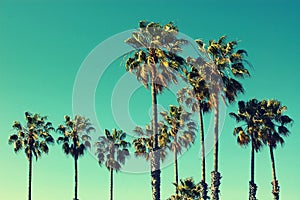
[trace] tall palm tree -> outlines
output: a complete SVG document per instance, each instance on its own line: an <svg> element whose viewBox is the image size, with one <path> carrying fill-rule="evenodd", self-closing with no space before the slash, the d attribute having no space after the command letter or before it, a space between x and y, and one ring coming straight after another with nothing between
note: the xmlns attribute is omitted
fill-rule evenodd
<svg viewBox="0 0 300 200"><path fill-rule="evenodd" d="M18 121L14 122L12 127L16 130L16 133L10 135L8 142L14 145L14 150L16 153L24 149L25 154L29 162L29 172L28 195L28 200L31 200L31 195L32 173L32 161L33 155L36 159L40 158L43 153L48 153L49 149L48 144L53 144L54 140L50 133L54 129L51 122L47 121L47 117L36 114L32 114L28 112L25 112L26 125L24 126Z"/></svg>
<svg viewBox="0 0 300 200"><path fill-rule="evenodd" d="M226 42L226 36L221 36L218 41L210 40L205 52L205 48L204 42L198 39L196 41L203 53L206 52L212 62L212 64L208 62L205 66L205 68L200 72L203 73L210 92L210 100L214 108L214 169L211 173L211 200L219 200L219 190L221 175L218 170L219 148L219 98L221 97L225 103L233 103L236 99L238 94L244 92L244 89L240 82L239 82L234 78L243 78L246 76L250 76L249 72L245 67L250 63L244 58L247 53L245 50L236 50L237 43L236 41Z"/></svg>
<svg viewBox="0 0 300 200"><path fill-rule="evenodd" d="M177 101L182 104L184 104L188 107L190 107L193 112L199 112L200 133L201 157L202 162L201 179L200 185L201 187L201 200L205 200L208 199L208 194L207 196L208 190L206 180L206 173L205 166L206 168L205 153L205 146L204 131L203 114L210 112L212 108L212 105L209 98L210 94L205 80L201 72L201 68L203 68L204 63L200 61L202 61L199 56L199 59L193 59L193 63L190 57L187 62L192 66L190 72L186 72L186 77L191 87L185 87L180 90L177 94Z"/></svg>
<svg viewBox="0 0 300 200"><path fill-rule="evenodd" d="M178 188L179 194L172 195L168 200L193 200L200 199L201 195L201 188L200 183L196 185L193 178L187 178L185 179L180 181L181 184L173 184L177 187L175 188Z"/></svg>
<svg viewBox="0 0 300 200"><path fill-rule="evenodd" d="M95 130L91 123L90 123L89 119L86 118L81 116L77 116L76 115L74 119L72 119L68 116L64 116L65 120L64 125L60 125L57 129L58 134L59 133L63 135L57 138L57 142L58 144L62 144L62 148L65 154L68 155L70 154L74 159L75 180L74 193L74 200L79 200L78 197L78 159L79 157L84 155L84 151L86 150L86 147L90 147L90 136L88 135L90 131Z"/></svg>
<svg viewBox="0 0 300 200"><path fill-rule="evenodd" d="M183 148L189 148L192 142L193 143L194 143L195 137L195 131L197 130L196 125L192 119L191 121L191 113L186 112L181 106L178 106L170 105L170 109L169 112L161 112L162 117L163 115L164 120L169 128L169 134L172 139L168 145L170 150L174 153L174 170L175 184L178 185L178 154L181 154ZM178 189L176 186L176 194L178 194Z"/></svg>
<svg viewBox="0 0 300 200"><path fill-rule="evenodd" d="M255 169L254 171L255 163L255 152L257 153L262 147L262 117L263 113L261 107L261 102L256 99L252 99L247 102L241 101L238 102L238 113L230 113L230 116L234 118L237 123L244 123L240 126L235 127L233 133L237 138L237 143L242 146L246 146L251 144L251 173L249 185L249 200L256 200L257 185L255 184L254 177Z"/></svg>
<svg viewBox="0 0 300 200"><path fill-rule="evenodd" d="M265 112L263 118L263 130L264 134L263 135L263 142L269 146L271 160L272 172L273 181L272 182L273 188L272 192L274 199L275 200L279 200L279 192L280 192L279 188L278 179L277 181L275 166L274 151L279 143L283 145L284 141L283 137L284 137L288 136L290 132L288 128L286 126L293 122L293 121L289 116L285 115L284 114L284 113L287 109L287 107L282 105L280 101L273 99L275 100L263 100L262 103L262 108L263 108Z"/></svg>
<svg viewBox="0 0 300 200"><path fill-rule="evenodd" d="M128 147L130 146L130 143L125 140L126 138L126 133L121 130L119 130L113 129L111 133L109 130L105 129L105 136L100 136L98 141L95 143L96 149L96 154L100 165L101 167L104 162L109 172L110 170L110 200L113 200L113 174L114 170L118 172L121 168L121 165L125 164L126 157L130 156L129 155Z"/></svg>
<svg viewBox="0 0 300 200"><path fill-rule="evenodd" d="M138 30L131 35L125 42L135 48L131 56L126 60L126 70L136 75L137 79L147 88L151 88L152 96L152 123L154 138L154 147L151 153L151 161L152 193L153 200L160 200L160 157L158 140L157 109L157 94L162 92L165 87L166 89L171 82L177 83L176 72L181 70L185 63L184 59L176 54L181 51L182 46L186 44L187 40L179 39L177 38L178 30L176 26L172 23L161 25L159 23L140 21Z"/></svg>

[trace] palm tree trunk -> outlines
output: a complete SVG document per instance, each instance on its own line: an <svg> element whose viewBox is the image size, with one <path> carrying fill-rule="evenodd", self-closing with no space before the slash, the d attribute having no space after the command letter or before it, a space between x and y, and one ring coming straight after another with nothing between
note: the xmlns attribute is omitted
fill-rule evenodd
<svg viewBox="0 0 300 200"><path fill-rule="evenodd" d="M273 180L271 184L273 185L273 189L272 191L274 200L279 200L279 195L280 189L277 178L276 179L275 163L273 148L271 145L269 146L270 150L271 161L272 167L272 174Z"/></svg>
<svg viewBox="0 0 300 200"><path fill-rule="evenodd" d="M75 170L75 184L74 191L75 195L74 200L78 200L77 196L78 182L78 170L77 161L78 159L76 154L74 158Z"/></svg>
<svg viewBox="0 0 300 200"><path fill-rule="evenodd" d="M254 149L254 145L253 138L251 138L252 142L251 155L251 177L250 181L253 182L254 182L254 158L255 154Z"/></svg>
<svg viewBox="0 0 300 200"><path fill-rule="evenodd" d="M203 115L201 105L199 101L199 109L200 125L200 137L201 151L202 167L202 178L201 180L205 182L206 177L204 176L206 176L205 171L205 152L204 135L204 130Z"/></svg>
<svg viewBox="0 0 300 200"><path fill-rule="evenodd" d="M111 166L110 171L110 200L113 200L113 169Z"/></svg>
<svg viewBox="0 0 300 200"><path fill-rule="evenodd" d="M78 197L77 190L78 192L78 162L77 164L78 160L78 154L76 148L76 144L77 142L75 136L73 139L73 151L75 155L74 156L74 160L75 176L75 180L74 193L75 197L74 195L74 200L79 200Z"/></svg>
<svg viewBox="0 0 300 200"><path fill-rule="evenodd" d="M158 136L157 117L157 96L155 82L156 72L154 68L154 70L152 80L152 100L153 118L153 122L152 122L154 138L154 147L151 153L151 161L150 159L151 164L152 190L152 196L153 200L160 200L160 175L161 171L160 170L160 154L158 142Z"/></svg>
<svg viewBox="0 0 300 200"><path fill-rule="evenodd" d="M32 154L30 150L29 157L29 176L28 191L28 200L31 200L31 190L32 176Z"/></svg>
<svg viewBox="0 0 300 200"><path fill-rule="evenodd" d="M218 148L219 142L218 133L219 129L218 131L219 125L219 109L218 96L216 99L216 104L214 120L215 124L214 129L214 145L215 143L214 150L214 171L217 172L218 170L218 150L219 146Z"/></svg>
<svg viewBox="0 0 300 200"><path fill-rule="evenodd" d="M205 151L204 134L204 128L203 117L202 106L200 99L198 102L199 106L199 110L200 126L200 140L201 150L202 168L202 175L201 173L202 178L200 183L201 187L200 189L201 193L201 200L207 200L208 198L207 193L208 193L207 189L206 176L205 178L206 174L205 169L206 165L205 158Z"/></svg>
<svg viewBox="0 0 300 200"><path fill-rule="evenodd" d="M257 186L254 181L254 169L255 155L254 144L253 137L251 137L252 144L251 147L251 178L249 184L249 200L256 200L256 196Z"/></svg>
<svg viewBox="0 0 300 200"><path fill-rule="evenodd" d="M175 176L176 190L176 195L178 195L178 186L177 188L178 184L178 166L177 151L177 147L175 147L174 152L174 172ZM176 136L174 139L175 139L175 143L177 142L176 140Z"/></svg>
<svg viewBox="0 0 300 200"><path fill-rule="evenodd" d="M211 199L214 200L219 200L219 194L220 190L219 189L221 176L219 172L218 171L218 148L219 140L218 136L219 118L219 102L218 95L215 99L216 106L215 106L214 125L214 166L214 170L215 171L211 172Z"/></svg>

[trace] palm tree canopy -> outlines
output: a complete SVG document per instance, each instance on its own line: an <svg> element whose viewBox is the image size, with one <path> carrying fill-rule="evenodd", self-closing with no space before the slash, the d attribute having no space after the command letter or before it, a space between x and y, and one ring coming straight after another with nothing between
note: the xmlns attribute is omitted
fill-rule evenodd
<svg viewBox="0 0 300 200"><path fill-rule="evenodd" d="M188 148L194 141L196 136L195 131L197 130L195 122L191 119L191 113L185 111L182 106L178 106L170 105L170 107L169 112L162 112L160 113L164 119L166 126L169 126L169 130L168 133L172 139L171 141L170 139L170 145L168 145L169 149L170 149L174 152L176 148L177 153L182 153L182 148Z"/></svg>
<svg viewBox="0 0 300 200"><path fill-rule="evenodd" d="M230 113L229 115L236 120L237 123L244 123L240 126L235 127L233 133L237 138L237 142L242 146L247 146L252 140L254 147L255 151L259 151L261 149L262 145L262 135L263 135L262 131L263 123L262 124L263 111L261 107L261 102L256 99L252 99L247 102L241 101L238 102L238 112L236 113Z"/></svg>
<svg viewBox="0 0 300 200"><path fill-rule="evenodd" d="M153 81L156 86L157 93L160 92L172 82L177 83L177 72L184 71L185 60L177 54L182 51L182 46L188 44L186 40L177 38L178 32L178 28L171 22L161 26L159 23L142 21L139 24L139 29L131 35L131 37L124 41L135 49L130 57L126 60L126 70L135 74L138 79L147 89Z"/></svg>
<svg viewBox="0 0 300 200"><path fill-rule="evenodd" d="M209 90L203 78L199 77L195 82L194 84L193 80L189 81L192 87L184 87L180 89L177 93L177 101L182 105L186 104L185 105L189 108L190 108L192 112L199 112L199 103L200 105L203 113L207 113L211 111L212 109L212 104L209 97L210 95ZM196 82L196 81L198 81L200 82Z"/></svg>
<svg viewBox="0 0 300 200"><path fill-rule="evenodd" d="M252 67L251 64L244 58L248 55L246 51L242 49L237 49L237 41L226 42L226 36L222 36L216 41L211 39L206 47L203 41L198 38L196 41L199 50L207 55L208 59L206 61L200 57L196 59L188 58L188 62L200 71L201 76L193 76L205 80L207 86L211 95L215 95L210 97L210 101L214 102L216 95L221 94L223 101L230 103L234 102L238 94L244 92L244 89L240 82L234 78L243 78L251 75L246 67L248 66ZM202 92L205 92L202 87ZM195 80L194 83L195 86Z"/></svg>
<svg viewBox="0 0 300 200"><path fill-rule="evenodd" d="M57 139L57 143L62 144L62 148L64 152L67 156L69 154L73 157L83 156L84 155L84 151L86 148L91 146L89 141L90 139L89 133L94 130L95 130L91 123L90 123L89 119L81 116L77 116L76 115L74 119L72 119L68 116L64 116L65 120L64 125L59 125L56 131L62 135L62 136L58 137Z"/></svg>
<svg viewBox="0 0 300 200"><path fill-rule="evenodd" d="M128 148L130 147L130 143L126 141L126 133L121 130L119 130L113 129L111 133L109 130L105 129L105 136L100 136L95 144L96 148L96 154L100 165L101 167L104 162L107 168L108 169L112 169L111 168L117 171L121 170L121 165L125 165L126 156L127 158L130 154Z"/></svg>
<svg viewBox="0 0 300 200"><path fill-rule="evenodd" d="M210 66L214 66L214 64L210 58L207 52L208 51L204 49L205 43L199 39L195 41L198 45L198 49L203 53L197 58L187 57L186 60L187 67L185 71L185 80L189 83L189 87L185 87L178 91L177 96L177 101L182 104L183 103L188 107L190 107L193 112L199 111L200 107L201 107L202 112L206 113L212 110L212 103L210 99L211 92L211 88L210 82L208 78L209 74L210 73L206 72L208 68L213 68Z"/></svg>
<svg viewBox="0 0 300 200"><path fill-rule="evenodd" d="M180 184L179 185L173 184L178 188L179 194L177 195L173 195L167 200L197 200L200 198L200 194L201 188L199 183L197 184L196 185L193 178L187 178L183 180L180 180Z"/></svg>
<svg viewBox="0 0 300 200"><path fill-rule="evenodd" d="M12 126L16 132L10 136L8 142L14 145L14 151L17 152L24 149L27 158L29 159L30 156L33 155L35 156L36 160L41 157L42 153L48 153L49 149L48 144L53 144L54 140L50 133L54 129L51 122L47 121L47 116L42 116L38 114L32 114L28 112L25 112L26 125L24 127L19 121L15 121Z"/></svg>
<svg viewBox="0 0 300 200"><path fill-rule="evenodd" d="M149 160L151 151L154 147L154 139L153 130L151 126L146 124L145 129L144 129L138 126L133 130L136 134L138 138L134 139L132 143L135 150L135 156L139 156L144 157L148 160ZM170 135L168 132L168 128L164 123L160 122L158 124L158 141L160 149L160 157L163 162L166 157L167 153L167 145L170 141Z"/></svg>
<svg viewBox="0 0 300 200"><path fill-rule="evenodd" d="M264 134L263 141L266 145L267 144L272 147L276 148L278 143L282 145L284 141L283 137L285 137L289 136L290 131L287 127L287 125L289 125L294 121L289 116L284 114L284 113L287 109L287 107L281 104L281 102L275 99L270 99L272 100L263 100L261 103L262 109L264 110L264 114L262 119L264 124L263 129Z"/></svg>
<svg viewBox="0 0 300 200"><path fill-rule="evenodd" d="M237 45L237 41L226 42L226 36L221 36L218 41L210 40L207 50L210 55L211 55L213 60L216 65L219 74L223 83L224 87L222 88L223 98L226 99L229 103L233 103L239 93L243 93L244 89L240 82L239 82L233 78L243 78L246 76L251 76L246 66L252 66L245 58L247 55L247 51L240 49L236 50Z"/></svg>
<svg viewBox="0 0 300 200"><path fill-rule="evenodd" d="M287 109L287 107L282 105L280 101L274 100L266 100L258 101L257 99L253 99L247 102L241 101L238 103L239 107L238 113L230 113L230 116L234 118L238 122L245 122L244 127L239 126L234 129L234 134L238 136L238 143L242 145L247 145L250 140L250 134L255 140L256 150L259 150L263 142L264 143L276 148L278 143L283 144L284 142L283 136L284 137L288 136L290 132L287 126L294 121L288 116L283 114Z"/></svg>

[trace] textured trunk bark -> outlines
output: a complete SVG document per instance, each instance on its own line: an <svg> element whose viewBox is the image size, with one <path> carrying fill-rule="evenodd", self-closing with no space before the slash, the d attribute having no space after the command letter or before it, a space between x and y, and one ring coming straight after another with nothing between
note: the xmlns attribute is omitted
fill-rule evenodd
<svg viewBox="0 0 300 200"><path fill-rule="evenodd" d="M251 153L251 180L249 181L254 182L254 158L255 154L253 138L251 138L252 142Z"/></svg>
<svg viewBox="0 0 300 200"><path fill-rule="evenodd" d="M110 168L110 200L113 200L113 168Z"/></svg>
<svg viewBox="0 0 300 200"><path fill-rule="evenodd" d="M205 151L204 134L204 129L203 116L201 104L201 101L197 102L199 103L199 110L200 126L200 139L201 151L202 167L202 180L204 183L206 178L205 175L206 177L205 168L206 165L205 160Z"/></svg>
<svg viewBox="0 0 300 200"><path fill-rule="evenodd" d="M273 187L272 194L273 192L273 199L275 200L279 200L279 195L280 189L277 178L276 177L275 162L273 148L271 145L269 146L270 150L271 161L272 167L272 175L273 179L272 183Z"/></svg>
<svg viewBox="0 0 300 200"><path fill-rule="evenodd" d="M174 167L175 181L176 185L178 186L178 166L177 153L177 149L175 146L174 155ZM178 188L177 186L176 189L176 194L178 194ZM177 142L176 140L175 138L175 142Z"/></svg>
<svg viewBox="0 0 300 200"><path fill-rule="evenodd" d="M158 136L157 117L157 96L155 82L156 72L154 68L154 70L152 80L152 100L153 118L153 122L152 122L154 138L154 147L152 151L151 167L152 187L152 194L153 200L160 200L160 157L158 140Z"/></svg>
<svg viewBox="0 0 300 200"><path fill-rule="evenodd" d="M78 192L78 162L77 164L78 159L78 155L76 149L76 141L77 140L73 139L73 150L75 153L74 157L75 173L75 180L74 193L75 197L74 195L74 200L79 200L78 197L77 190Z"/></svg>
<svg viewBox="0 0 300 200"><path fill-rule="evenodd" d="M218 148L219 142L218 134L219 128L218 130L219 126L219 106L218 97L216 97L216 104L214 120L215 124L214 129L214 145L215 143L214 150L214 171L217 172L218 170L218 150L219 146Z"/></svg>
<svg viewBox="0 0 300 200"><path fill-rule="evenodd" d="M32 176L32 154L30 150L29 161L29 176L28 191L28 200L31 200L31 190Z"/></svg>
<svg viewBox="0 0 300 200"><path fill-rule="evenodd" d="M255 164L254 166L255 162L255 153L253 137L251 137L252 144L251 147L251 173L250 177L251 176L249 184L249 200L256 200L256 195L257 187L254 181L254 170Z"/></svg>
<svg viewBox="0 0 300 200"><path fill-rule="evenodd" d="M74 195L74 200L78 200L77 196L78 182L78 171L77 160L78 160L76 155L74 159L75 171L75 180L74 193L75 197Z"/></svg>
<svg viewBox="0 0 300 200"><path fill-rule="evenodd" d="M153 128L154 140L154 149L158 150L159 146L158 141L158 127L157 122L158 124L157 119L157 93L156 89L155 80L154 81L156 74L154 71L154 77L151 79L153 79L152 84L152 108L153 120L152 124Z"/></svg>
<svg viewBox="0 0 300 200"><path fill-rule="evenodd" d="M211 199L214 200L219 200L219 194L220 190L219 189L221 176L219 172L218 171L218 156L219 134L218 130L219 124L219 102L218 95L215 99L216 107L215 105L214 123L215 123L214 130L214 170L215 171L211 172Z"/></svg>
<svg viewBox="0 0 300 200"><path fill-rule="evenodd" d="M208 193L207 189L206 176L206 170L205 151L204 134L204 130L203 115L201 103L201 101L198 101L199 107L200 132L200 140L201 150L202 168L201 173L202 179L200 183L201 187L200 192L201 190L201 200L207 200L208 198L207 193Z"/></svg>

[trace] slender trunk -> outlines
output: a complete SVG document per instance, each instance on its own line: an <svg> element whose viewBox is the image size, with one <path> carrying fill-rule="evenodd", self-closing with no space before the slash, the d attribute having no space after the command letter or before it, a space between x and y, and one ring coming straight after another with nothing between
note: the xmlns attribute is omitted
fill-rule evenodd
<svg viewBox="0 0 300 200"><path fill-rule="evenodd" d="M272 180L273 189L272 191L274 200L279 200L279 195L280 189L277 178L276 179L275 163L273 148L271 145L269 146L270 150L271 161L272 167L272 172L273 182Z"/></svg>
<svg viewBox="0 0 300 200"><path fill-rule="evenodd" d="M75 182L74 193L75 195L74 200L78 200L77 196L78 182L78 170L77 161L78 159L76 154L74 158L75 170Z"/></svg>
<svg viewBox="0 0 300 200"><path fill-rule="evenodd" d="M278 179L276 177L275 162L274 156L273 147L270 146L269 149L270 147L271 164L272 164L272 176L273 180L274 180Z"/></svg>
<svg viewBox="0 0 300 200"><path fill-rule="evenodd" d="M75 197L74 195L74 200L78 200L78 193L77 195L78 187L78 162L77 164L78 160L78 155L76 147L76 141L77 143L75 136L73 139L73 152L75 153L74 157L75 173L75 180L74 193Z"/></svg>
<svg viewBox="0 0 300 200"><path fill-rule="evenodd" d="M197 102L199 103L199 109L200 125L200 137L201 151L202 167L202 180L204 183L206 178L205 169L206 164L205 161L205 151L204 134L204 129L203 116L201 104L201 101Z"/></svg>
<svg viewBox="0 0 300 200"><path fill-rule="evenodd" d="M251 138L252 142L251 153L251 177L250 181L253 182L254 182L254 159L255 154L254 150L255 152L254 147L254 143L253 138Z"/></svg>
<svg viewBox="0 0 300 200"><path fill-rule="evenodd" d="M200 182L201 188L200 187L201 195L201 200L206 200L208 199L207 192L208 194L206 179L206 173L205 166L206 168L205 155L205 151L204 134L204 128L203 117L202 106L200 99L198 102L199 106L199 110L200 126L200 138L201 152L202 166L202 170L201 174L202 178Z"/></svg>
<svg viewBox="0 0 300 200"><path fill-rule="evenodd" d="M113 200L113 170L114 170L113 166L111 166L109 167L110 173L110 200ZM114 162L115 158L115 150L114 143L111 143L110 150L110 157L109 159Z"/></svg>
<svg viewBox="0 0 300 200"><path fill-rule="evenodd" d="M254 181L254 169L255 156L254 141L252 136L251 138L252 143L251 148L251 176L249 184L249 200L256 200L256 195L257 187Z"/></svg>
<svg viewBox="0 0 300 200"><path fill-rule="evenodd" d="M157 96L155 82L155 80L156 74L154 69L154 73L152 79L152 102L153 116L153 120L152 124L154 137L154 147L151 153L151 164L152 190L152 196L153 200L160 200L160 154L158 142L158 136L157 117Z"/></svg>
<svg viewBox="0 0 300 200"><path fill-rule="evenodd" d="M178 193L178 186L177 188L178 184L178 166L177 151L177 147L175 147L174 152L174 172L175 176L176 190L176 196ZM175 138L175 143L177 143L177 139L175 136L174 140Z"/></svg>
<svg viewBox="0 0 300 200"><path fill-rule="evenodd" d="M219 194L220 190L219 189L221 176L219 172L218 171L218 148L219 140L218 136L219 118L219 103L218 96L216 96L215 101L215 113L214 118L215 116L214 123L214 145L214 170L215 171L211 172L211 199L214 200L219 200Z"/></svg>
<svg viewBox="0 0 300 200"><path fill-rule="evenodd" d="M219 125L219 107L218 96L216 99L216 104L214 120L215 124L214 129L214 145L215 143L214 150L214 171L217 172L218 170L218 150L219 140L218 136L219 137L218 133L219 129L218 131Z"/></svg>
<svg viewBox="0 0 300 200"><path fill-rule="evenodd" d="M111 166L110 171L110 200L113 200L113 169Z"/></svg>
<svg viewBox="0 0 300 200"><path fill-rule="evenodd" d="M28 200L31 200L31 190L32 176L32 153L30 149L29 158L29 176L28 191Z"/></svg>

